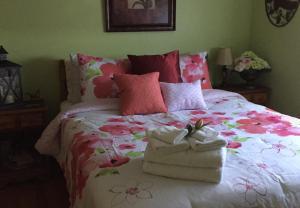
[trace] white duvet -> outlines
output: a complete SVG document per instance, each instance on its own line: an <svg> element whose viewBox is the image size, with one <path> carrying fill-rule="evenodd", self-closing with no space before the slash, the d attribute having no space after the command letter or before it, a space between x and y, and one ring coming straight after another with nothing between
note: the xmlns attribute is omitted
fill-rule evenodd
<svg viewBox="0 0 300 208"><path fill-rule="evenodd" d="M278 207L295 208L300 207L300 120L280 114L264 107L250 103L237 94L216 90L205 90L204 95L209 109L204 111L200 110L181 111L173 113L142 116L119 116L117 100L103 101L91 104L80 104L73 107L69 112L61 113L48 127L36 146L39 151L56 157L64 171L70 195L71 207L81 208L195 208L222 207L226 208L253 207ZM227 158L223 172L223 178L221 184L214 184L172 179L146 174L142 172L143 155L147 142L144 129L167 125L183 127L188 123L192 123L201 118L212 125L209 126L220 132L228 141Z"/></svg>

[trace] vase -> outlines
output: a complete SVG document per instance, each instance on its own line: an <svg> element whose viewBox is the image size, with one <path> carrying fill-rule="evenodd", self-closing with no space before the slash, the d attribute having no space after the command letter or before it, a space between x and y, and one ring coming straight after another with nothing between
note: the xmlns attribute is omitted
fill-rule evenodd
<svg viewBox="0 0 300 208"><path fill-rule="evenodd" d="M246 87L250 89L255 89L256 87L254 83L260 75L260 71L251 69L247 70L245 70L240 73L241 78L246 81Z"/></svg>

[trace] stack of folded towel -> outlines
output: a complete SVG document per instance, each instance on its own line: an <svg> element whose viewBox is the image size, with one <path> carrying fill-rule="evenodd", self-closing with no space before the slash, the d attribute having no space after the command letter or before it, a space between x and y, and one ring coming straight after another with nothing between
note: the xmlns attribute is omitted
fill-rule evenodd
<svg viewBox="0 0 300 208"><path fill-rule="evenodd" d="M147 173L173 178L219 183L222 177L222 170L226 157L226 151L225 147L227 143L215 130L206 126L192 134L191 136L187 136L189 133L187 129L179 129L175 127L167 126L165 127L161 127L157 129L147 131L146 134L149 140L149 143L145 151L143 169Z"/></svg>

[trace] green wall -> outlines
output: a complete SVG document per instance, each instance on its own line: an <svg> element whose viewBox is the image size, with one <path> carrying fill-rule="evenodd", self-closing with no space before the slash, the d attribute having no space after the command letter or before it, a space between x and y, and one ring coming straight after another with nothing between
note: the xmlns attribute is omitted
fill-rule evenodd
<svg viewBox="0 0 300 208"><path fill-rule="evenodd" d="M80 52L97 55L116 57L124 56L129 53L134 54L157 53L166 52L177 48L182 52L196 52L200 50L207 50L211 52L210 60L213 60L216 47L232 46L236 55L250 46L250 36L252 12L252 1L246 0L177 0L177 30L173 32L114 33L105 33L103 29L103 0L52 0L48 1L34 0L0 0L0 43L10 52L10 59L23 65L23 79L24 91L32 92L40 88L42 96L47 102L52 117L58 110L59 102L59 89L58 60L66 58L70 52ZM211 71L214 82L218 82L220 76L212 63Z"/></svg>
<svg viewBox="0 0 300 208"><path fill-rule="evenodd" d="M251 48L269 61L273 69L271 73L266 74L262 77L261 82L271 87L272 91L271 102L274 108L284 113L300 117L300 72L299 74L300 66L300 9L290 24L282 28L277 28L270 24L265 12L265 5L263 0L254 0L253 10Z"/></svg>

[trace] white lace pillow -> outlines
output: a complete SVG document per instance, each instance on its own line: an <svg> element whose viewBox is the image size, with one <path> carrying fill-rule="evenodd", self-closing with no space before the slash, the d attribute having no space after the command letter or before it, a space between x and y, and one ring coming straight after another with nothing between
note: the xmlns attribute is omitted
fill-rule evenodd
<svg viewBox="0 0 300 208"><path fill-rule="evenodd" d="M199 79L198 81L191 83L160 83L161 88L163 93L164 100L169 112L177 111L182 110L203 109L207 109L207 107L203 97L201 86L201 82Z"/></svg>

